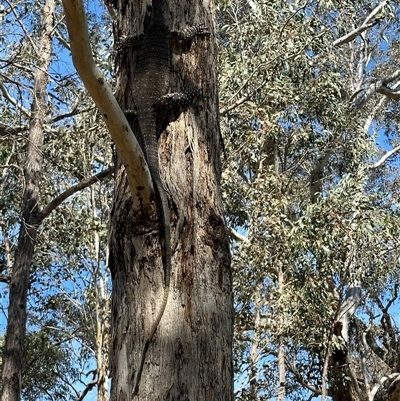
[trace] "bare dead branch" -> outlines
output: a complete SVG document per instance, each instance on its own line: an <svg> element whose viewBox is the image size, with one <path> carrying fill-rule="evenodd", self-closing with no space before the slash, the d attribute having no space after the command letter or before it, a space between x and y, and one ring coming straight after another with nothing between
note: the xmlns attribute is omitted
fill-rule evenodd
<svg viewBox="0 0 400 401"><path fill-rule="evenodd" d="M48 204L37 216L37 223L39 224L58 206L66 199L75 193L111 175L115 167L110 167L91 177L85 179L78 183L79 184L74 185L59 195Z"/></svg>

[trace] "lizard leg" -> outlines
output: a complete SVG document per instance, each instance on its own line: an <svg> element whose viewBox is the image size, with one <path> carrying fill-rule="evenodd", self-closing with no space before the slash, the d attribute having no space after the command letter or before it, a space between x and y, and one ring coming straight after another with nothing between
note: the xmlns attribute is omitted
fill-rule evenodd
<svg viewBox="0 0 400 401"><path fill-rule="evenodd" d="M154 106L157 111L170 109L179 106L184 106L192 103L195 97L201 96L200 92L197 88L193 87L187 87L184 92L179 92L169 93L160 97L155 103Z"/></svg>
<svg viewBox="0 0 400 401"><path fill-rule="evenodd" d="M115 47L115 51L118 53L123 53L130 49L131 49L141 44L145 35L143 34L139 34L141 35L131 36L122 36L118 42Z"/></svg>
<svg viewBox="0 0 400 401"><path fill-rule="evenodd" d="M206 27L202 24L195 24L197 25L190 26L186 28L182 31L172 31L171 34L172 38L183 42L183 41L187 42L193 39L198 36L208 36L211 34L210 33L207 27Z"/></svg>
<svg viewBox="0 0 400 401"><path fill-rule="evenodd" d="M124 112L125 116L127 119L130 125L132 125L136 124L138 119L138 115L137 110L133 109L131 110L127 110Z"/></svg>

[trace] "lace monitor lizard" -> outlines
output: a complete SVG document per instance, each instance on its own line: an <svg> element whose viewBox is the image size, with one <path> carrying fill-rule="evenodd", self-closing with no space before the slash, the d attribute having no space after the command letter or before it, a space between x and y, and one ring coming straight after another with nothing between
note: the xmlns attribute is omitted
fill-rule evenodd
<svg viewBox="0 0 400 401"><path fill-rule="evenodd" d="M123 47L131 47L139 43L140 47L137 64L133 79L133 85L135 110L126 112L136 119L140 130L140 143L148 165L155 191L164 241L163 246L164 288L164 296L158 313L152 325L146 340L134 383L134 394L137 394L147 351L165 310L169 295L171 270L171 252L170 213L167 196L161 178L158 157L157 128L157 107L170 107L175 104L189 104L199 92L192 88L183 93L168 93L169 87L171 56L170 42L173 38L182 41L190 41L196 36L209 34L208 30L201 24L189 27L181 32L171 32L169 28L169 0L152 0L152 11L149 25L145 33L136 38L123 38Z"/></svg>

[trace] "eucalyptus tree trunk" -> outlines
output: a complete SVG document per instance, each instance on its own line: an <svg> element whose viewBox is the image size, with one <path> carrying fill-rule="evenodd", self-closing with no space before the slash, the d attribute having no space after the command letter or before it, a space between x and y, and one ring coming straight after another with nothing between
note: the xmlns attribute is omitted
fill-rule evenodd
<svg viewBox="0 0 400 401"><path fill-rule="evenodd" d="M262 289L262 285L259 283L256 287L254 293L254 333L251 342L250 350L249 355L250 362L249 373L249 388L250 396L252 401L256 401L259 399L257 394L258 390L257 377L258 371L259 353L260 333L262 329L261 326L261 311L263 306L261 293Z"/></svg>
<svg viewBox="0 0 400 401"><path fill-rule="evenodd" d="M92 258L96 264L93 271L95 286L94 290L95 298L96 325L95 330L96 357L97 375L97 401L109 401L109 396L108 380L109 362L110 330L110 297L107 290L108 277L103 274L104 270L101 268L102 262L100 255L101 243L100 234L98 229L93 229L93 250ZM98 218L97 210L99 206L96 202L95 194L95 190L92 185L90 188L90 202L92 215L94 219Z"/></svg>
<svg viewBox="0 0 400 401"><path fill-rule="evenodd" d="M284 342L283 338L279 338L278 341L277 359L278 367L278 378L279 382L278 389L277 401L284 401L286 393L286 379L285 356L285 351ZM282 268L282 263L277 262L279 290L283 290L285 286L285 277L284 272ZM284 325L284 318L281 307L278 310L278 315L277 319L281 322L282 326Z"/></svg>
<svg viewBox="0 0 400 401"><path fill-rule="evenodd" d="M219 400L228 401L233 399L233 384L232 347L233 324L232 286L228 237L224 222L220 185L220 140L216 67L216 49L213 23L214 19L214 5L208 0L169 1L171 30L181 30L194 23L202 23L210 29L211 36L195 40L188 46L179 43L172 47L172 66L170 79L173 92L189 82L201 90L204 96L161 129L158 143L161 174L169 201L171 215L172 261L171 291L166 309L147 352L138 394L133 396L134 384L145 342L159 308L163 295L163 270L158 217L155 204L151 214L133 213L131 196L123 168L118 167L114 204L111 220L110 247L110 265L113 281L112 304L112 346L110 355L112 383L111 400ZM141 0L118 0L116 9L118 17L116 31L118 36L143 34L147 8L151 3ZM131 51L124 57L117 58L117 65L120 103L125 110L133 108L131 81L135 59Z"/></svg>
<svg viewBox="0 0 400 401"><path fill-rule="evenodd" d="M55 7L54 0L46 0L42 10L42 29L40 47L32 50L36 52L37 60L37 67L34 78L33 100L29 130L27 157L24 176L25 180L25 186L23 198L23 209L18 242L9 285L10 289L9 298L8 318L3 358L2 385L1 401L19 401L21 393L21 376L23 357L24 342L26 330L27 309L27 296L29 285L29 276L37 234L37 226L36 215L38 211L39 195L39 183L42 166L43 123L46 112L46 88L48 81L48 70L51 58L52 45L53 17Z"/></svg>

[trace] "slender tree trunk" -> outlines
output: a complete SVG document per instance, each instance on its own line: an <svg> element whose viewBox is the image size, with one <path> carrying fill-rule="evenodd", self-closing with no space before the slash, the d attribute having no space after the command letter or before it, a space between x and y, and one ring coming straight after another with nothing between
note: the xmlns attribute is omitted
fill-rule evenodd
<svg viewBox="0 0 400 401"><path fill-rule="evenodd" d="M249 376L250 388L249 388L251 400L258 400L257 390L258 392L257 377L258 369L257 365L259 361L259 351L258 353L260 338L260 332L262 300L261 296L262 286L261 284L258 284L254 293L255 304L254 317L254 333L252 339L250 351L250 363Z"/></svg>
<svg viewBox="0 0 400 401"><path fill-rule="evenodd" d="M39 200L39 183L42 166L43 121L46 113L46 88L48 81L48 69L50 64L52 45L53 14L55 9L54 0L47 0L42 10L43 26L40 44L40 49L37 50L38 60L34 81L34 87L31 119L30 123L27 158L27 163L25 169L25 187L23 199L24 203L19 236L10 282L10 288L8 318L3 359L2 388L1 401L19 401L21 392L21 375L27 314L27 296L29 285L29 276L37 233L36 216Z"/></svg>
<svg viewBox="0 0 400 401"><path fill-rule="evenodd" d="M285 353L283 339L279 337L277 361L278 359L278 376L279 384L277 401L284 401L286 393L286 378L285 357ZM279 289L282 290L284 289L285 283L284 273L282 269L281 262L278 265L278 275ZM278 318L283 324L283 315L281 310L279 310L278 314Z"/></svg>
<svg viewBox="0 0 400 401"><path fill-rule="evenodd" d="M224 222L220 186L220 135L218 119L218 102L216 72L216 50L213 29L210 24L214 19L213 4L206 0L199 1L191 0L184 1L170 0L169 5L171 14L170 29L182 30L190 23L203 23L210 27L211 37L194 40L188 49L174 49L171 82L182 88L184 80L191 80L207 97L200 98L197 104L187 110L159 136L159 155L162 179L168 195L171 214L172 244L172 263L171 290L166 309L147 352L138 395L133 397L134 383L146 339L159 309L163 294L163 272L158 219L155 206L151 216L133 213L131 198L123 169L119 169L116 175L116 187L110 234L110 265L113 281L112 304L112 328L111 371L112 379L111 400L180 400L229 401L233 399L232 337L233 330L232 283L231 278L229 244ZM119 36L142 34L147 2L140 0L119 0L117 13L121 18L116 27ZM133 57L129 53L118 64L121 104L130 108Z"/></svg>
<svg viewBox="0 0 400 401"><path fill-rule="evenodd" d="M109 338L110 328L109 322L110 312L110 298L107 289L107 276L103 273L100 247L100 235L98 229L93 229L93 255L92 257L96 264L94 271L95 282L96 288L95 292L96 318L96 331L95 335L96 349L97 381L97 401L108 401L109 397L108 384L109 360L109 350L110 342ZM94 219L98 218L97 211L98 206L96 203L95 194L95 190L92 185L90 189L90 202L92 210L92 214Z"/></svg>
<svg viewBox="0 0 400 401"><path fill-rule="evenodd" d="M96 348L97 375L98 379L97 386L98 391L97 396L97 401L108 401L109 397L108 388L109 355L109 329L110 331L109 323L109 302L108 297L109 297L104 280L100 277L97 281L96 308L97 329L96 332Z"/></svg>

